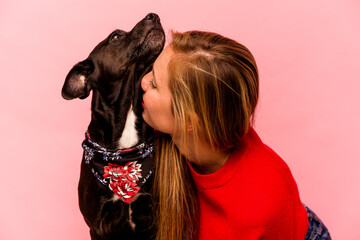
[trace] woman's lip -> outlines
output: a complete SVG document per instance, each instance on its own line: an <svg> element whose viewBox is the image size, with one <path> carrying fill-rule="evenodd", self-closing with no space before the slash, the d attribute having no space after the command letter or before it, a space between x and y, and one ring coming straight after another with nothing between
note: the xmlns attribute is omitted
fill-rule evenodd
<svg viewBox="0 0 360 240"><path fill-rule="evenodd" d="M145 105L143 101L142 104L142 106L145 110Z"/></svg>

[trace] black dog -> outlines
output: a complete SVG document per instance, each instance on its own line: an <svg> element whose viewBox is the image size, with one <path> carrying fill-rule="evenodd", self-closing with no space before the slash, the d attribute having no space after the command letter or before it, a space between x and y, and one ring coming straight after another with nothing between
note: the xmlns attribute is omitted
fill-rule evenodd
<svg viewBox="0 0 360 240"><path fill-rule="evenodd" d="M142 77L149 72L153 62L162 50L165 40L165 36L158 15L150 13L129 32L117 30L96 46L87 59L75 65L68 74L62 89L62 95L64 99L85 98L93 91L91 108L92 112L91 120L83 143L84 153L81 168L81 172L78 190L79 194L79 205L86 222L90 228L90 232L92 240L133 239L152 239L155 235L155 228L153 220L151 195L150 194L153 178L152 174L154 166L152 158L152 130L142 119L142 91L140 85Z"/></svg>

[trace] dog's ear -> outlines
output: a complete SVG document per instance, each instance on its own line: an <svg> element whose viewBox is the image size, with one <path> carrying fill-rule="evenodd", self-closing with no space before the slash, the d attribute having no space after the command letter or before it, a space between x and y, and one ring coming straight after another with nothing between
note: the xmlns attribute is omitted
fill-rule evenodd
<svg viewBox="0 0 360 240"><path fill-rule="evenodd" d="M76 98L84 99L85 98L90 94L91 87L89 81L90 76L94 71L94 65L91 61L87 59L87 60L80 62L73 67L68 74L62 89L62 97L67 100L70 100Z"/></svg>

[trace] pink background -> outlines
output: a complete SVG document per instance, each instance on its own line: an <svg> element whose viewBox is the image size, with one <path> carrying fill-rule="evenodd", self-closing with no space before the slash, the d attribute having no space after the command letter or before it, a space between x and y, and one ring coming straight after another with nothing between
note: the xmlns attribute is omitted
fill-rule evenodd
<svg viewBox="0 0 360 240"><path fill-rule="evenodd" d="M181 31L195 29L215 31L235 39L244 44L251 50L257 60L261 79L261 97L257 113L256 129L264 141L283 157L290 167L298 184L302 200L314 210L324 220L334 239L360 240L360 151L360 104L360 4L358 0L310 0L294 1L284 0L266 1L262 0L248 1L231 0L211 1L184 0L175 2L160 0L145 1L45 0L24 1L18 0L0 0L0 103L1 163L0 186L0 239L8 240L19 239L50 239L54 240L73 239L89 239L88 230L77 206L77 185L82 152L81 145L90 117L90 99L66 101L61 98L60 91L66 75L74 64L86 58L95 45L117 27L128 31L149 12L158 12L167 33L172 29Z"/></svg>

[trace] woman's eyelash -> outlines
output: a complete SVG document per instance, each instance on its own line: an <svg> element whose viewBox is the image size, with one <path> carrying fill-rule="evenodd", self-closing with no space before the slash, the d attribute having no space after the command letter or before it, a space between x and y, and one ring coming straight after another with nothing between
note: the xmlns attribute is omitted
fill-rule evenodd
<svg viewBox="0 0 360 240"><path fill-rule="evenodd" d="M150 84L152 88L156 88L155 84L154 86L154 81L152 80L151 79Z"/></svg>

